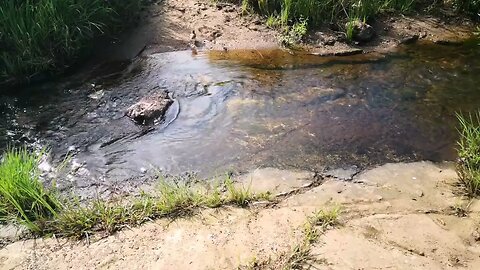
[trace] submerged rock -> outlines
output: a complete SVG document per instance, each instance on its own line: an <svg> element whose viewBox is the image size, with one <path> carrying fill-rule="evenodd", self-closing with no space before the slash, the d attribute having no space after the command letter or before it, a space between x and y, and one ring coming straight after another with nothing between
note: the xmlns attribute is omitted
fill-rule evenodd
<svg viewBox="0 0 480 270"><path fill-rule="evenodd" d="M136 123L145 125L151 123L158 118L162 118L169 107L174 101L169 97L167 91L162 91L164 92L157 93L151 96L143 98L138 102L130 107L126 110L125 115L135 121Z"/></svg>
<svg viewBox="0 0 480 270"><path fill-rule="evenodd" d="M355 20L357 21L349 22L347 23L346 28L353 27L353 40L361 42L367 42L372 40L375 35L375 31L372 26L369 25L359 20Z"/></svg>

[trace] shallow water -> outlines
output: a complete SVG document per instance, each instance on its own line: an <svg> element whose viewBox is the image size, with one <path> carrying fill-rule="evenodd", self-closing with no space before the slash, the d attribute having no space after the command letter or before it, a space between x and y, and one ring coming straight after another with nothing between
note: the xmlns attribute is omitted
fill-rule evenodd
<svg viewBox="0 0 480 270"><path fill-rule="evenodd" d="M196 55L186 51L152 55L129 63L114 63L58 81L9 92L0 98L0 148L10 144L49 145L54 159L59 162L75 146L74 160L85 165L64 185L84 189L94 186L134 186L144 181L143 172L151 173L155 168L174 174L192 170L206 176L233 169L242 171L267 166L316 170L353 166L363 167L395 161L428 160L438 161L455 159L455 111L469 112L480 107L480 48L470 45L454 47L426 44L419 44L402 48L388 55L374 54L345 57L321 57L300 53L292 54L281 50L264 51L202 52ZM137 126L124 116L124 110L139 99L161 89L167 89L175 98L175 103L169 110L164 120L151 127Z"/></svg>

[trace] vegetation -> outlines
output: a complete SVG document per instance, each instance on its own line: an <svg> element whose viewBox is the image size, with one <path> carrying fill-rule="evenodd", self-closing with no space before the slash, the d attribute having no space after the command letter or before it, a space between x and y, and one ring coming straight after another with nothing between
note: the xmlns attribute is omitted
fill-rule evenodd
<svg viewBox="0 0 480 270"><path fill-rule="evenodd" d="M239 269L257 270L264 269L282 269L286 270L295 269L304 269L304 265L310 265L314 263L321 263L320 259L315 258L311 251L313 244L317 242L319 237L327 230L332 227L338 225L338 216L341 210L337 207L327 211L322 210L314 212L311 216L307 217L307 221L302 225L302 236L301 241L294 246L289 254L284 254L275 260L269 259L265 261L258 261L255 257L246 267L239 267Z"/></svg>
<svg viewBox="0 0 480 270"><path fill-rule="evenodd" d="M302 39L306 34L308 25L306 20L301 20L300 22L296 22L291 26L286 26L283 33L280 38L280 42L285 46L288 47L292 47L296 44L300 43Z"/></svg>
<svg viewBox="0 0 480 270"><path fill-rule="evenodd" d="M480 195L480 110L476 113L465 116L457 113L457 117L460 124L459 133L460 133L460 137L458 141L458 152L457 173L462 184L470 195Z"/></svg>
<svg viewBox="0 0 480 270"><path fill-rule="evenodd" d="M0 4L0 82L4 81L17 82L27 80L33 76L42 73L61 71L86 54L92 48L91 41L99 35L112 33L132 22L142 6L142 0L6 0L2 0Z"/></svg>
<svg viewBox="0 0 480 270"><path fill-rule="evenodd" d="M2 222L16 222L24 225L33 232L39 234L53 234L59 236L83 238L97 232L110 234L125 227L138 225L153 219L163 217L174 217L192 214L197 209L204 207L217 207L228 204L238 205L243 207L256 200L271 200L269 193L254 194L248 187L235 185L229 177L220 185L216 185L209 190L193 189L184 184L168 182L160 179L156 193L150 194L143 193L138 198L124 201L103 201L99 199L89 203L83 204L76 198L63 198L53 188L45 189L39 179L38 169L38 157L25 150L11 150L4 153L3 161L0 165L0 217ZM224 194L221 189L227 189Z"/></svg>
<svg viewBox="0 0 480 270"><path fill-rule="evenodd" d="M333 0L243 0L249 3L244 4L263 15L267 16L278 16L282 24L287 25L306 20L312 28L328 22L335 22L339 19L354 16L367 19L383 11L390 10L394 10L404 12L410 9L416 0L345 0L341 1Z"/></svg>
<svg viewBox="0 0 480 270"><path fill-rule="evenodd" d="M467 13L471 15L475 19L480 19L480 0L455 0L455 3L458 9Z"/></svg>
<svg viewBox="0 0 480 270"><path fill-rule="evenodd" d="M39 222L57 217L57 212L60 208L60 203L55 192L51 190L45 189L40 181L37 167L38 161L37 157L28 153L24 148L20 150L9 150L3 157L3 161L0 165L0 220L5 222L14 221L19 221L33 231L40 231Z"/></svg>

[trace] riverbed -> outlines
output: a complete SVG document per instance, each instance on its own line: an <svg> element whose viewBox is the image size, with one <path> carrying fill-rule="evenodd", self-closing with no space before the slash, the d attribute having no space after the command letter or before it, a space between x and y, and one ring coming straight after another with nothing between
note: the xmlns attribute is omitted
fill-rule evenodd
<svg viewBox="0 0 480 270"><path fill-rule="evenodd" d="M391 162L427 160L440 161L455 159L456 112L467 113L479 108L480 99L480 51L477 45L468 43L464 45L450 46L426 43L404 46L385 54L374 53L339 57L322 57L303 52L276 49L266 50L201 51L197 53L186 51L153 54L136 58L131 61L104 63L84 72L56 81L34 85L23 89L11 89L0 98L0 146L3 150L9 145L27 145L32 148L49 147L51 155L49 162L55 167L67 158L69 171L56 181L63 190L73 189L92 194L135 189L149 184L153 176L159 173L173 175L196 174L202 177L218 176L230 172L242 172L261 167L274 167L284 169L301 169L323 173L339 168L354 171ZM163 118L148 126L137 125L124 115L126 109L137 101L159 91L168 91L175 101Z"/></svg>

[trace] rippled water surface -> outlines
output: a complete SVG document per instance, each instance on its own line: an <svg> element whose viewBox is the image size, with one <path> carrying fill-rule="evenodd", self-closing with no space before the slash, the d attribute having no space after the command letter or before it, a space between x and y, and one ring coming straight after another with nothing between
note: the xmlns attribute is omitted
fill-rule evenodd
<svg viewBox="0 0 480 270"><path fill-rule="evenodd" d="M387 55L374 54L349 57L328 58L298 53L294 54L278 50L260 51L205 52L194 55L190 52L176 52L152 55L129 63L104 65L85 74L69 77L68 80L33 86L28 89L9 91L0 98L0 146L23 143L50 146L55 160L62 160L69 149L76 148L75 160L85 165L72 185L83 187L108 181L118 183L141 176L144 169L158 168L173 174L189 171L196 171L204 175L210 175L231 169L244 170L267 166L316 170L354 165L362 167L394 161L427 160L437 161L454 159L455 123L455 112L461 110L465 112L480 108L480 49L476 46L453 47L422 44L402 48ZM137 126L124 116L125 109L140 99L162 89L168 90L175 99L164 120L151 127Z"/></svg>

